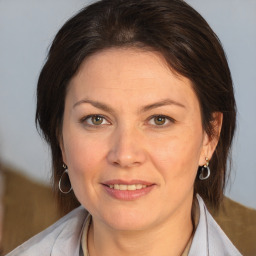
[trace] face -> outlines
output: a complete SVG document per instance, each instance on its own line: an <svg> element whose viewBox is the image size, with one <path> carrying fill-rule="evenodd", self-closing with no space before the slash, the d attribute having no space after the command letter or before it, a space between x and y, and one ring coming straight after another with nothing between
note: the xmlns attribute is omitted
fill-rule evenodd
<svg viewBox="0 0 256 256"><path fill-rule="evenodd" d="M140 230L169 221L176 216L190 216L193 193L193 186L198 166L205 164L205 157L209 157L212 153L209 140L202 127L199 103L189 80L172 72L160 54L133 49L109 49L96 54L87 59L71 82L66 95L63 125L63 134L61 146L64 161L68 167L70 179L76 196L81 203L92 215L93 219L115 229L126 230Z"/></svg>

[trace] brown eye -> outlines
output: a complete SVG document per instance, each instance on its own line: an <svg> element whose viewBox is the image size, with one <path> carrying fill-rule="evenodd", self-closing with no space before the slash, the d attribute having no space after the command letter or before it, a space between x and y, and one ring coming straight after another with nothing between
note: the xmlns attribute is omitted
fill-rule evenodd
<svg viewBox="0 0 256 256"><path fill-rule="evenodd" d="M166 122L166 118L162 116L158 116L154 117L154 123L157 125L164 125Z"/></svg>
<svg viewBox="0 0 256 256"><path fill-rule="evenodd" d="M85 117L80 120L81 123L87 127L92 128L94 127L95 128L103 127L104 126L112 124L103 116L99 115L89 115Z"/></svg>
<svg viewBox="0 0 256 256"><path fill-rule="evenodd" d="M81 123L86 126L92 128L94 127L95 128L101 127L112 124L103 116L99 115L89 115L85 117L80 120Z"/></svg>
<svg viewBox="0 0 256 256"><path fill-rule="evenodd" d="M91 119L92 124L95 125L101 125L103 122L104 118L100 116L92 116Z"/></svg>

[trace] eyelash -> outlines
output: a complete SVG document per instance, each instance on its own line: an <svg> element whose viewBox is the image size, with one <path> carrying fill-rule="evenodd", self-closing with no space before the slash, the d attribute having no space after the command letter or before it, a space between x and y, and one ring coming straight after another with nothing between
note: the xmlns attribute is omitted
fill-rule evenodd
<svg viewBox="0 0 256 256"><path fill-rule="evenodd" d="M80 120L80 124L81 123L88 127L96 128L100 128L104 125L108 125L111 124L105 116L98 114L91 114L93 115L88 115L84 117ZM176 121L172 118L168 116L164 115L159 115L153 115L149 117L146 121L148 124L152 119L157 118L161 118L165 119L165 123L162 125L158 124L160 125L154 124L150 124L150 126L153 126L158 129L159 128L164 128L168 126L169 126L169 122L171 123L175 123ZM98 125L94 124L89 124L88 121L88 119L95 117L98 117L104 119L109 124L102 124L102 123ZM166 121L168 122L166 125Z"/></svg>

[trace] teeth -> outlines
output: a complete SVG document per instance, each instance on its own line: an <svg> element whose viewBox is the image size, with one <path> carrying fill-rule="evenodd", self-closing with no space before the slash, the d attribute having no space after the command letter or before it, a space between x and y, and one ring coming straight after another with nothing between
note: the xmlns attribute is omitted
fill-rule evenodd
<svg viewBox="0 0 256 256"><path fill-rule="evenodd" d="M129 190L136 190L136 185L128 185L127 188Z"/></svg>
<svg viewBox="0 0 256 256"><path fill-rule="evenodd" d="M136 189L140 189L144 186L141 184L137 184L136 187Z"/></svg>
<svg viewBox="0 0 256 256"><path fill-rule="evenodd" d="M125 185L119 185L119 190L127 190L127 187L129 186Z"/></svg>
<svg viewBox="0 0 256 256"><path fill-rule="evenodd" d="M147 187L147 185L137 184L128 185L120 184L116 184L112 185L109 185L109 187L116 190L120 190L124 191L127 190L132 191L142 189Z"/></svg>

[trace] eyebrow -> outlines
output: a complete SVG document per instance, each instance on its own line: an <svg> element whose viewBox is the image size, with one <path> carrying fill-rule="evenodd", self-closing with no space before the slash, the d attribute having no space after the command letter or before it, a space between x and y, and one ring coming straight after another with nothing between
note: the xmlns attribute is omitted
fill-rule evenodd
<svg viewBox="0 0 256 256"><path fill-rule="evenodd" d="M179 107L186 108L183 104L173 100L169 99L164 99L164 100L143 106L138 112L146 112L152 109L168 105L174 105ZM103 103L97 101L86 99L82 99L74 104L73 107L74 108L80 105L85 103L90 104L95 107L107 112L112 113L116 112L109 106Z"/></svg>
<svg viewBox="0 0 256 256"><path fill-rule="evenodd" d="M145 106L141 108L142 109L138 112L145 112L150 110L156 108L168 105L174 105L179 107L186 108L183 104L173 100L169 99L166 99L162 100L158 102L151 104Z"/></svg>
<svg viewBox="0 0 256 256"><path fill-rule="evenodd" d="M74 108L80 105L85 103L90 104L95 107L107 112L112 113L116 112L112 109L112 108L105 104L97 101L86 99L82 99L84 100L81 100L77 102L73 105L73 109Z"/></svg>

